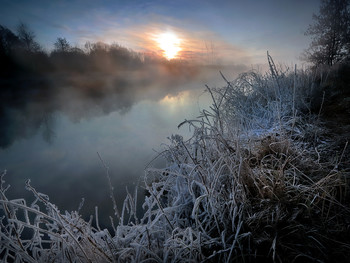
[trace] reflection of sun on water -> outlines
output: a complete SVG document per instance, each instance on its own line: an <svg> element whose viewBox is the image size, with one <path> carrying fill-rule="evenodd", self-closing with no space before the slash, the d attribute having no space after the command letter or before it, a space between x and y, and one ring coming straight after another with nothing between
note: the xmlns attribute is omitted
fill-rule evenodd
<svg viewBox="0 0 350 263"><path fill-rule="evenodd" d="M167 33L160 34L156 39L156 41L161 49L164 51L164 55L167 59L171 59L176 58L177 54L181 49L179 45L180 45L180 40L175 34L170 32L165 32Z"/></svg>
<svg viewBox="0 0 350 263"><path fill-rule="evenodd" d="M168 95L163 98L163 99L159 101L160 105L165 106L170 112L174 112L186 106L189 102L189 98L190 92L188 91L182 91L184 92L180 92L177 96L170 96Z"/></svg>

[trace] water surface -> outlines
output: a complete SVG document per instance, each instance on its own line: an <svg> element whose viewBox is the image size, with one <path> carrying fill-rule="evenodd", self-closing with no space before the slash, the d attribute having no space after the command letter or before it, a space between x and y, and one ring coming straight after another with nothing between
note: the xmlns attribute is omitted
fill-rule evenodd
<svg viewBox="0 0 350 263"><path fill-rule="evenodd" d="M3 140L3 144L0 150L0 170L7 169L6 182L12 185L8 195L13 198L23 197L30 200L32 195L24 189L25 179L31 179L31 183L38 191L49 195L52 202L59 206L61 210L76 210L82 198L85 197L85 204L81 212L85 218L94 213L94 208L98 205L102 220L106 220L113 213L105 170L97 154L98 152L108 166L118 205L120 208L126 195L126 186L131 192L137 184L141 186L139 194L142 199L142 179L145 167L164 149L164 145L168 142L167 138L173 134L179 134L188 138L192 132L187 127L177 128L177 125L185 119L192 119L199 115L200 109L206 108L211 103L209 94L204 92L206 83L212 86L223 85L217 71L212 79L205 78L201 81L188 83L176 88L174 92L156 99L146 94L141 98L134 102L132 106L122 110L118 108L106 111L99 109L100 105L92 103L88 104L80 98L69 100L62 105L63 110L54 109L50 111L50 106L46 105L44 101L40 103L26 103L30 106L21 106L20 110L11 108L6 128L2 132L8 140ZM153 166L163 166L162 159L151 162ZM80 105L84 105L83 109L97 107L95 112L88 110L85 115ZM76 109L79 114L71 114Z"/></svg>

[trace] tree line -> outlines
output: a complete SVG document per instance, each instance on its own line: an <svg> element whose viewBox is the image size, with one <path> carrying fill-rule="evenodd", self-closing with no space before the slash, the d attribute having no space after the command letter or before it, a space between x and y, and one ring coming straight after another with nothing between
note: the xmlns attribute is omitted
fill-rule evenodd
<svg viewBox="0 0 350 263"><path fill-rule="evenodd" d="M25 23L20 23L17 27L16 34L4 26L0 25L0 76L5 77L9 77L14 74L26 73L30 74L39 73L61 72L60 71L85 73L90 71L106 73L117 70L131 70L140 69L146 66L158 64L164 66L173 73L180 71L185 74L186 70L181 70L182 67L186 67L186 61L174 60L169 61L153 53L148 54L136 52L118 44L107 44L100 42L93 43L89 42L85 43L83 48L72 46L66 38L59 36L53 46L55 47L49 52L45 52L41 45L36 40L35 34Z"/></svg>

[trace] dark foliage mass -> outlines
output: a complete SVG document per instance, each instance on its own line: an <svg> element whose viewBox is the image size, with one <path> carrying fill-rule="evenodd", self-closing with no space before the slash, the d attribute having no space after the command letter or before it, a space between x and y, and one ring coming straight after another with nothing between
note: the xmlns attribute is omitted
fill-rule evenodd
<svg viewBox="0 0 350 263"><path fill-rule="evenodd" d="M153 54L147 55L135 52L117 44L108 45L103 43L86 43L84 48L72 47L65 38L58 38L51 53L45 52L35 40L35 34L24 24L20 24L17 29L17 35L5 27L0 25L0 123L0 147L9 147L16 139L30 136L40 129L49 141L52 134L52 127L51 114L58 111L63 112L76 121L82 118L105 114L115 111L127 111L138 100L146 98L156 100L161 98L168 94L175 94L180 91L181 84L189 81L195 77L198 71L196 67L183 61L175 60L168 61Z"/></svg>
<svg viewBox="0 0 350 263"><path fill-rule="evenodd" d="M331 66L341 61L349 59L350 45L350 0L322 0L319 13L313 15L314 23L310 25L305 34L312 36L312 41L309 47L304 54L305 59L317 66L322 65L326 65Z"/></svg>

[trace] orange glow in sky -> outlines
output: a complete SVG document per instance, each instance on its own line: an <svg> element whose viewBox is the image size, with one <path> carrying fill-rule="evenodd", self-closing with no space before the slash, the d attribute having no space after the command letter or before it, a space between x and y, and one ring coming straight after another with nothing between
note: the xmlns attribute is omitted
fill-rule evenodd
<svg viewBox="0 0 350 263"><path fill-rule="evenodd" d="M171 32L164 32L166 33L159 34L155 39L158 44L159 48L163 51L163 55L168 59L175 59L179 51L181 51L180 44L181 42L177 35Z"/></svg>

